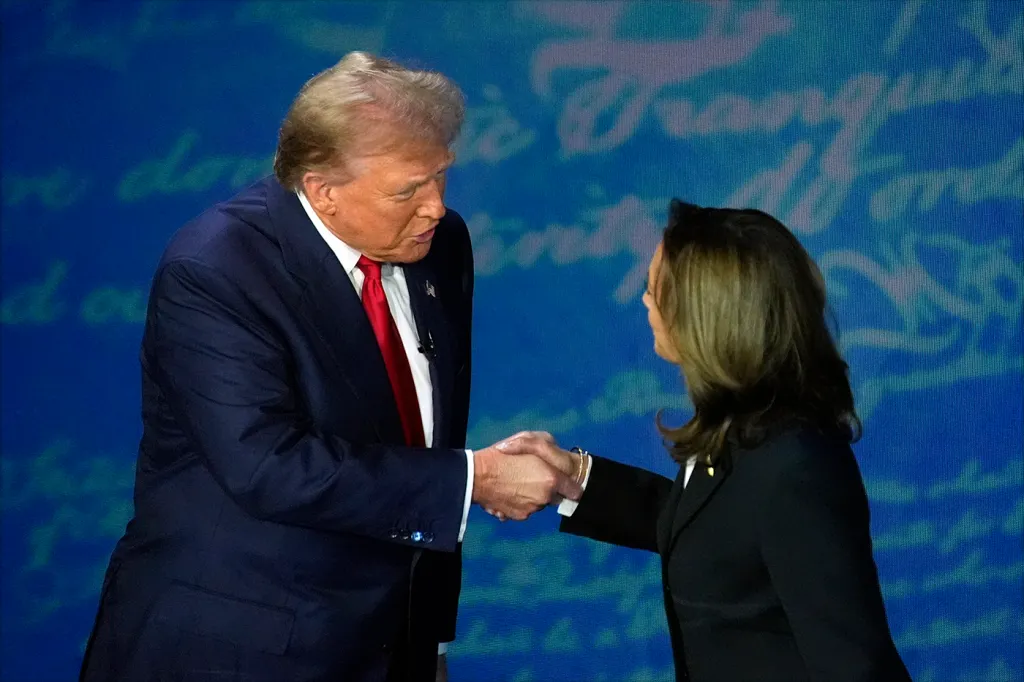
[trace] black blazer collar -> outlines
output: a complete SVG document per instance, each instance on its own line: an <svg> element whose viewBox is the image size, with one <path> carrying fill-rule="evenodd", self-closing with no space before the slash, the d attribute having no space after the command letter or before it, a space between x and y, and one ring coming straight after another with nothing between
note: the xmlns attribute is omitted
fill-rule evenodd
<svg viewBox="0 0 1024 682"><path fill-rule="evenodd" d="M668 503L659 519L658 536L659 551L664 557L669 555L680 534L707 503L713 494L730 475L732 471L732 457L728 449L718 458L713 466L713 476L704 461L698 457L688 483L684 489L685 466L681 466L679 474L674 482Z"/></svg>

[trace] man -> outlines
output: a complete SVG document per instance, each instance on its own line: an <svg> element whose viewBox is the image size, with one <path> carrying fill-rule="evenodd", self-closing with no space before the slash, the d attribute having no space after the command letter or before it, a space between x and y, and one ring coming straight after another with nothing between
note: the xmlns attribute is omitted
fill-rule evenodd
<svg viewBox="0 0 1024 682"><path fill-rule="evenodd" d="M160 263L152 287L142 349L144 431L138 455L134 516L111 558L80 678L89 681L225 680L270 681L430 680L446 676L443 653L454 632L461 577L461 543L471 500L507 517L522 519L558 497L578 497L580 488L538 458L507 457L497 445L475 452L463 450L468 419L473 271L469 234L462 219L443 205L445 174L464 114L461 92L441 74L407 70L389 61L354 52L304 85L282 125L274 175L199 216L175 235Z"/></svg>

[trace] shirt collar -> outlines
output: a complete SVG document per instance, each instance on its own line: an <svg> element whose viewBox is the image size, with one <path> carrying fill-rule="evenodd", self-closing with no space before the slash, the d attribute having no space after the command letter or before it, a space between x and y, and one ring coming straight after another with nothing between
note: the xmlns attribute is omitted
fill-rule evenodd
<svg viewBox="0 0 1024 682"><path fill-rule="evenodd" d="M303 192L297 190L298 197L307 215L320 235L335 254L347 274L351 275L356 268L358 261L362 254L344 242L328 229L321 219L313 209Z"/></svg>

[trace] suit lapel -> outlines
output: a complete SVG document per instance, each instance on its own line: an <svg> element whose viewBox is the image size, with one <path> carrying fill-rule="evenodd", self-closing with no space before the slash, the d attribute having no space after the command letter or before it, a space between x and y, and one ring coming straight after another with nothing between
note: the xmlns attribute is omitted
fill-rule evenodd
<svg viewBox="0 0 1024 682"><path fill-rule="evenodd" d="M450 416L447 406L451 404L454 375L454 349L450 331L450 325L446 319L440 297L446 293L438 289L438 278L433 276L431 265L433 259L429 256L419 262L403 266L413 314L421 347L431 350L427 353L433 390L433 442L427 446L440 447L446 445Z"/></svg>
<svg viewBox="0 0 1024 682"><path fill-rule="evenodd" d="M675 506L670 506L671 521L667 525L669 534L664 545L664 555L669 556L680 534L707 503L715 492L731 473L731 458L728 452L719 457L714 466L714 476L709 475L707 466L699 459L696 464L686 487L682 488L681 481L677 480L680 491L675 499Z"/></svg>
<svg viewBox="0 0 1024 682"><path fill-rule="evenodd" d="M404 433L382 354L360 299L341 265L332 253L323 268L318 282L313 282L304 292L299 312L305 315L330 352L337 367L346 377L354 392L361 398L375 424L376 431L382 442L404 442Z"/></svg>
<svg viewBox="0 0 1024 682"><path fill-rule="evenodd" d="M381 442L403 442L404 438L399 415L381 353L359 297L335 255L316 231L295 194L284 189L275 180L269 180L267 192L267 205L276 233L281 244L286 266L294 277L304 284L298 310L321 340L330 358L357 398Z"/></svg>

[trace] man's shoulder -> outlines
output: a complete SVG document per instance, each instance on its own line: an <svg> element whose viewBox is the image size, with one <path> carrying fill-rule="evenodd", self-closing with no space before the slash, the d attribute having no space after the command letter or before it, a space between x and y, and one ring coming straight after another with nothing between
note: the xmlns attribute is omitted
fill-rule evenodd
<svg viewBox="0 0 1024 682"><path fill-rule="evenodd" d="M232 197L212 205L180 228L172 235L161 260L161 264L174 261L189 260L212 266L222 266L237 259L240 254L247 254L251 257L266 249L275 247L277 243L271 229L267 203L267 195L272 177L260 181L244 189Z"/></svg>
<svg viewBox="0 0 1024 682"><path fill-rule="evenodd" d="M465 221L457 211L449 208L437 227L433 245L430 252L433 259L452 264L465 262L467 255L471 259L472 249L470 233Z"/></svg>
<svg viewBox="0 0 1024 682"><path fill-rule="evenodd" d="M438 227L437 233L439 237L443 238L447 244L462 249L470 242L470 235L467 224L460 213L453 209L448 208Z"/></svg>

